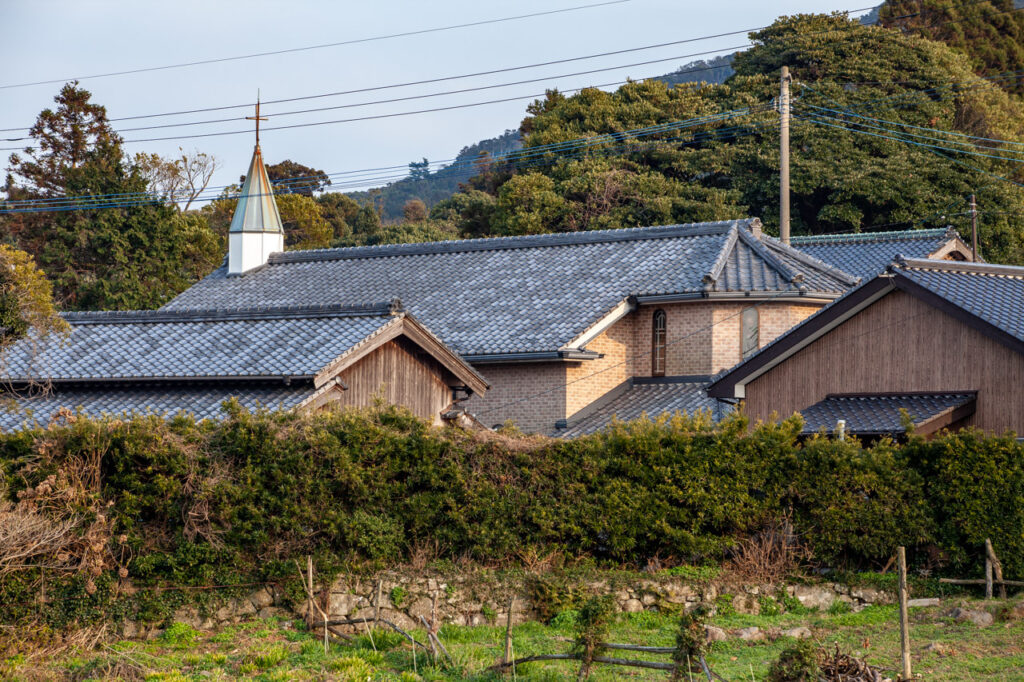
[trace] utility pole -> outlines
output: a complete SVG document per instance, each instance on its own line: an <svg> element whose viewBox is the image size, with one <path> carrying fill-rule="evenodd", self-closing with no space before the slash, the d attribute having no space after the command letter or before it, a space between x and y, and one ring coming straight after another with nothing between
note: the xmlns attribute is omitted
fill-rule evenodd
<svg viewBox="0 0 1024 682"><path fill-rule="evenodd" d="M972 262L977 262L978 258L977 233L977 206L975 196L973 193L970 197L970 209L972 229Z"/></svg>
<svg viewBox="0 0 1024 682"><path fill-rule="evenodd" d="M788 245L790 241L790 179L789 175L790 135L790 85L791 79L788 66L783 66L781 70L781 88L779 104L780 122L780 237L782 242Z"/></svg>

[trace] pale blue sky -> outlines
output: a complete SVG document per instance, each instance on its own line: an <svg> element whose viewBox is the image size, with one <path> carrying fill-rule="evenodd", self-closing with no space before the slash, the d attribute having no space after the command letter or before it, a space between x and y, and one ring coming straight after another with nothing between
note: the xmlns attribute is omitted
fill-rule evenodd
<svg viewBox="0 0 1024 682"><path fill-rule="evenodd" d="M770 23L777 15L854 9L872 4L835 0L718 0L714 1L632 0L621 4L445 32L208 65L81 81L112 118L251 102L258 87L266 100L403 82L552 60L756 27ZM0 0L0 86L289 48L584 5L597 0L529 0L486 2L464 0L351 2L199 0L150 1L134 0ZM423 157L434 160L453 157L462 146L518 126L530 96L552 86L567 89L663 74L694 58L682 58L664 63L444 97L273 118L267 126L397 112L520 96L523 100L467 109L263 133L264 157L271 163L288 158L331 173L405 163ZM264 113L359 102L534 78L713 50L723 50L746 43L745 36L733 36L629 54L437 84L266 106ZM173 154L181 146L214 154L222 164L213 184L233 183L244 172L253 148L251 134L126 145L128 150ZM0 129L31 125L39 111L50 105L60 84L0 89ZM233 121L211 125L123 133L125 139L244 129L249 122ZM117 123L121 127L248 115L249 111L230 111ZM1 141L18 133L0 132L0 148L22 144Z"/></svg>

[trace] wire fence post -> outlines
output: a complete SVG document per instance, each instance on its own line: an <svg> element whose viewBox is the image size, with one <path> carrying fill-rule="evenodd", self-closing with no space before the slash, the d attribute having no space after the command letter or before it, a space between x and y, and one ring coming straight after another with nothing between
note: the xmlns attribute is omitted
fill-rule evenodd
<svg viewBox="0 0 1024 682"><path fill-rule="evenodd" d="M902 670L901 678L909 681L912 677L910 647L908 605L907 569L905 547L899 546L897 550L897 555L899 586L898 592L899 606Z"/></svg>

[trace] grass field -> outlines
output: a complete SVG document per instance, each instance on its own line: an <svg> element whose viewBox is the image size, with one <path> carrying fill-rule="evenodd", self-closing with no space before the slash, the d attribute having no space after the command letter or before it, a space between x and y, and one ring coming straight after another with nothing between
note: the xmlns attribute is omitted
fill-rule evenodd
<svg viewBox="0 0 1024 682"><path fill-rule="evenodd" d="M350 645L331 644L326 654L320 637L295 620L255 620L211 633L199 633L183 624L172 624L157 640L102 642L90 651L71 651L53 661L20 656L0 663L0 669L7 679L223 680L241 678L265 680L495 680L501 678L484 670L501 658L504 628L444 626L439 636L451 654L454 665L436 665L421 652L414 661L407 641L393 631L374 631L373 642L363 633ZM810 627L818 643L863 657L894 677L899 658L897 612L893 606L870 606L859 612L810 612L773 615L719 615L709 622L728 631L756 625L770 636L767 641L753 642L734 639L713 644L708 660L713 669L729 681L764 680L770 664L792 640L783 636L770 641L777 631L800 626ZM911 610L914 671L933 681L1024 680L1024 620L1007 620L998 616L1007 610L997 602L969 602L970 608L987 608L998 615L993 626L981 627L940 616L951 605ZM513 628L515 657L568 651L573 628L574 612L563 612L550 624L528 623ZM609 641L673 647L677 620L667 615L647 612L617 616ZM529 682L575 679L577 662L535 662L518 668L515 679ZM591 680L666 680L667 673L632 668L597 666ZM667 661L669 657L652 655L647 659ZM426 641L423 632L416 632L417 640Z"/></svg>

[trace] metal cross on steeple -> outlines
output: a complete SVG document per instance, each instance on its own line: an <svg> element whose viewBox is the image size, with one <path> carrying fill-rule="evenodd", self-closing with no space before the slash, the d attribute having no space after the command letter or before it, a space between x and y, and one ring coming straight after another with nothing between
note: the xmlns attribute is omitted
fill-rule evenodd
<svg viewBox="0 0 1024 682"><path fill-rule="evenodd" d="M255 122L256 145L259 146L259 125L260 121L266 121L268 118L260 116L260 99L258 94L257 102L255 106L255 116L251 117L244 117L248 120L254 120Z"/></svg>

